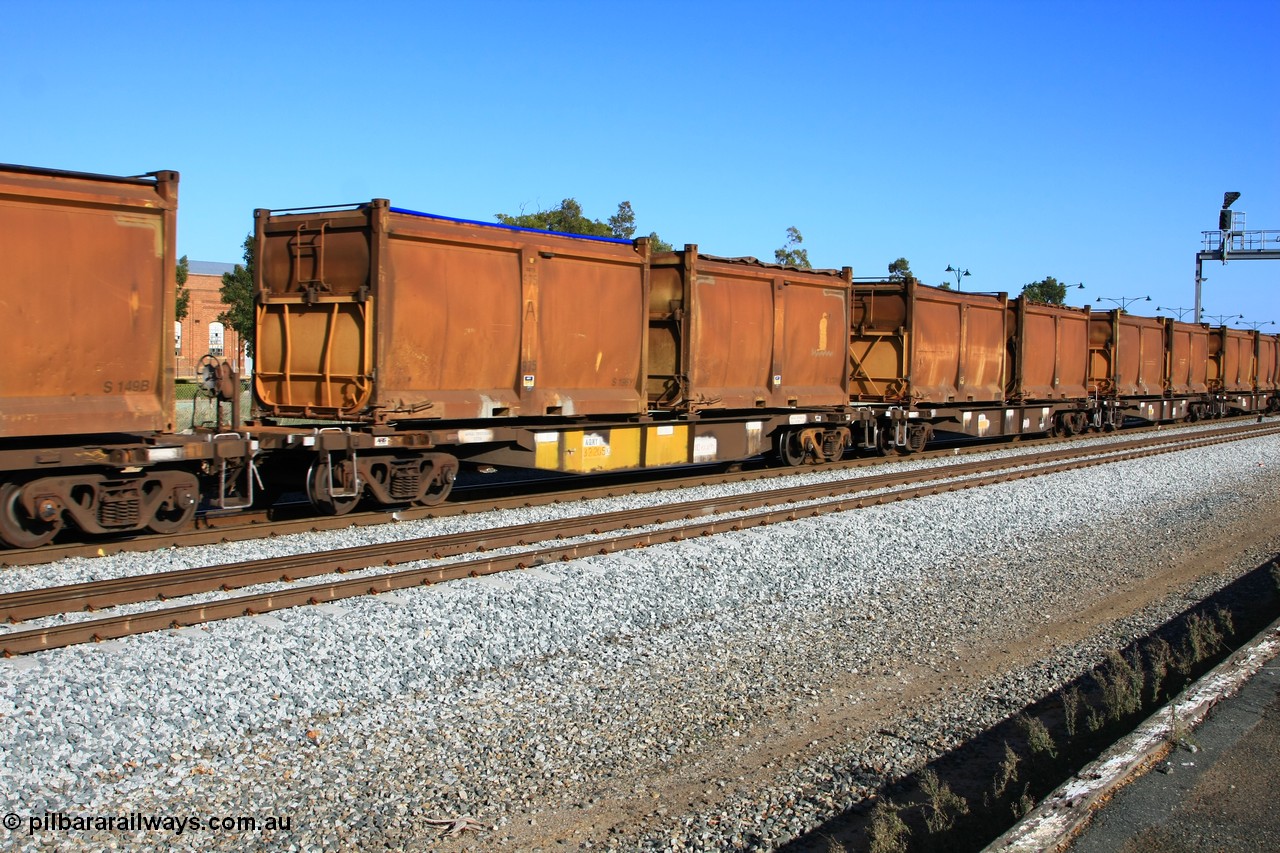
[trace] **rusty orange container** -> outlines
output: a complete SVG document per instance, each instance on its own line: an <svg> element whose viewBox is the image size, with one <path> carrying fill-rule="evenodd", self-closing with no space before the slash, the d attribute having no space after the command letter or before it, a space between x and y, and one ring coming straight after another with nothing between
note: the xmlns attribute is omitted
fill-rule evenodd
<svg viewBox="0 0 1280 853"><path fill-rule="evenodd" d="M1257 333L1251 330L1241 330L1223 326L1210 330L1210 383L1213 390L1224 392L1254 391L1255 362L1257 345L1256 341Z"/></svg>
<svg viewBox="0 0 1280 853"><path fill-rule="evenodd" d="M1126 397L1162 395L1166 384L1166 333L1163 319L1132 315L1116 309L1102 314L1093 314L1090 323L1090 383L1099 393Z"/></svg>
<svg viewBox="0 0 1280 853"><path fill-rule="evenodd" d="M647 243L582 237L445 218L398 209L381 199L354 208L256 213L256 287L258 298L255 389L259 410L266 415L391 422L424 419L476 419L594 415L638 415L646 412L645 379L648 292Z"/></svg>
<svg viewBox="0 0 1280 853"><path fill-rule="evenodd" d="M851 397L856 400L880 400L918 405L937 405L1004 402L1008 368L1006 324L1008 311L1008 296L957 292L919 284L892 281L854 284L850 325Z"/></svg>
<svg viewBox="0 0 1280 853"><path fill-rule="evenodd" d="M1201 394L1209 391L1209 329L1205 325L1179 322L1169 318L1165 322L1169 363L1168 378L1168 391L1174 395Z"/></svg>
<svg viewBox="0 0 1280 853"><path fill-rule="evenodd" d="M173 430L174 423L174 317L178 173L170 171L129 178L0 165L0 360L0 439L112 432L131 433Z"/></svg>
<svg viewBox="0 0 1280 853"><path fill-rule="evenodd" d="M1090 309L1037 303L1020 296L1009 307L1008 329L1011 366L1010 398L1022 401L1084 400L1089 394L1088 379Z"/></svg>
<svg viewBox="0 0 1280 853"><path fill-rule="evenodd" d="M762 263L753 258L728 259L699 254L695 245L686 245L684 250L655 257L650 267L649 400L654 407L675 410L736 410L844 406L848 399L848 373L845 347L851 271L804 270Z"/></svg>
<svg viewBox="0 0 1280 853"><path fill-rule="evenodd" d="M1257 391L1274 391L1280 388L1280 336L1268 334L1259 334L1256 359L1257 371Z"/></svg>

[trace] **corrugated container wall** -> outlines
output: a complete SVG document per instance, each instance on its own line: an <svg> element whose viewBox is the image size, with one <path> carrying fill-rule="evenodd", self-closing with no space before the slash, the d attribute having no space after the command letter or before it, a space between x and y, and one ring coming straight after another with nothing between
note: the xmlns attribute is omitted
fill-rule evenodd
<svg viewBox="0 0 1280 853"><path fill-rule="evenodd" d="M1085 399L1088 395L1089 327L1090 309L1037 303L1020 296L1010 305L1008 328L1012 378L1009 391L1010 399L1024 401L1040 401Z"/></svg>
<svg viewBox="0 0 1280 853"><path fill-rule="evenodd" d="M1200 324L1184 323L1167 318L1167 345L1169 357L1169 392L1175 395L1198 394L1208 393L1209 388L1209 342L1210 334L1208 328Z"/></svg>
<svg viewBox="0 0 1280 853"><path fill-rule="evenodd" d="M919 284L894 282L855 283L851 313L850 357L852 368L851 389L854 400L883 400L928 406L971 403L1003 403L1007 378L1007 296L956 292Z"/></svg>
<svg viewBox="0 0 1280 853"><path fill-rule="evenodd" d="M169 171L153 173L144 178L113 177L0 165L0 438L115 432L132 433L174 429L174 322L178 173Z"/></svg>
<svg viewBox="0 0 1280 853"><path fill-rule="evenodd" d="M647 411L644 393L647 334L647 243L587 238L455 220L391 208L385 199L353 209L290 213L257 212L257 285L259 305L255 384L260 409L268 415L390 421L594 415L640 415Z"/></svg>
<svg viewBox="0 0 1280 853"><path fill-rule="evenodd" d="M1211 330L1210 354L1212 363L1209 373L1213 390L1225 392L1245 392L1254 390L1254 374L1256 351L1256 331L1242 330L1222 326Z"/></svg>
<svg viewBox="0 0 1280 853"><path fill-rule="evenodd" d="M845 345L851 271L811 271L761 263L753 259L731 259L697 254L697 246L689 245L681 251L654 257L651 266L648 397L654 407L675 410L736 410L844 406L848 399L848 375Z"/></svg>
<svg viewBox="0 0 1280 853"><path fill-rule="evenodd" d="M1115 310L1102 314L1093 314L1090 323L1090 383L1100 394L1124 396L1162 396L1166 384L1165 329L1163 319L1138 316Z"/></svg>
<svg viewBox="0 0 1280 853"><path fill-rule="evenodd" d="M1258 339L1257 364L1257 379L1259 391L1274 391L1280 388L1280 336L1264 334L1259 334Z"/></svg>

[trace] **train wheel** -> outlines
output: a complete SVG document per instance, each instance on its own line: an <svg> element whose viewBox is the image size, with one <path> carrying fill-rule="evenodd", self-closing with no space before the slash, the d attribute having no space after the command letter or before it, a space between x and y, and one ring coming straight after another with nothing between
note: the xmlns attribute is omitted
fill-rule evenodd
<svg viewBox="0 0 1280 853"><path fill-rule="evenodd" d="M46 521L30 516L22 505L20 498L22 489L18 484L11 483L0 486L0 541L13 548L32 548L44 545L51 541L64 526L63 514L59 511L54 519Z"/></svg>
<svg viewBox="0 0 1280 853"><path fill-rule="evenodd" d="M352 492L355 481L355 469L349 459L334 463L331 458L327 461L317 458L308 472L306 483L308 497L315 508L322 514L339 516L350 512L359 501L360 494L342 494L334 495L332 491Z"/></svg>
<svg viewBox="0 0 1280 853"><path fill-rule="evenodd" d="M434 464L428 461L423 463L421 475L423 479L424 486L417 499L417 503L424 506L435 506L446 500L452 489L454 479L452 470L447 470L438 475Z"/></svg>
<svg viewBox="0 0 1280 853"><path fill-rule="evenodd" d="M156 490L167 489L170 493L156 507L153 517L147 524L147 529L157 534L170 534L186 528L195 516L198 502L198 486L192 477L189 483L171 480L168 482L152 481L142 486L150 495L154 495Z"/></svg>
<svg viewBox="0 0 1280 853"><path fill-rule="evenodd" d="M188 527L195 515L197 507L194 501L186 506L177 505L167 506L163 504L158 507L152 519L147 525L147 529L157 534L168 534L177 532Z"/></svg>
<svg viewBox="0 0 1280 853"><path fill-rule="evenodd" d="M800 442L798 433L790 431L780 431L775 438L775 448L776 454L780 461L787 466L796 467L803 464L807 455L804 448Z"/></svg>

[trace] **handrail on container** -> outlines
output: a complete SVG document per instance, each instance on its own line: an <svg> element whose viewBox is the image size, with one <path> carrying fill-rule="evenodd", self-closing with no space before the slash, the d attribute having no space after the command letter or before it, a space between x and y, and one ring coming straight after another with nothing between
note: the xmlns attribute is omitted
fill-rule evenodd
<svg viewBox="0 0 1280 853"><path fill-rule="evenodd" d="M292 208L268 209L266 214L271 215L279 213L291 213L315 211L336 210L358 210L368 206L367 202L351 203L323 206L308 206Z"/></svg>

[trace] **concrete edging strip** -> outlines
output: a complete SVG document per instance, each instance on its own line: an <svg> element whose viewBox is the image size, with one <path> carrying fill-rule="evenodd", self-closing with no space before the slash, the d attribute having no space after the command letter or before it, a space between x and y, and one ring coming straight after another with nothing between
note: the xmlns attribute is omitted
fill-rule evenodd
<svg viewBox="0 0 1280 853"><path fill-rule="evenodd" d="M1062 851L1091 816L1095 806L1152 764L1170 744L1171 720L1189 729L1199 725L1219 701L1235 693L1280 652L1280 622L1279 618L1245 645L1184 691L1170 704L1152 714L1132 733L1114 745L1049 795L1016 825L989 845L985 851Z"/></svg>

